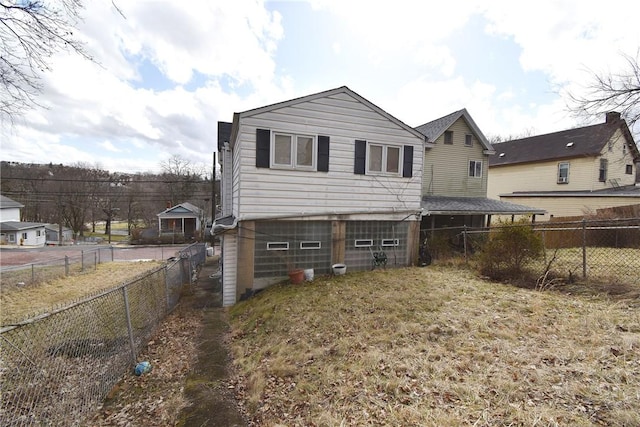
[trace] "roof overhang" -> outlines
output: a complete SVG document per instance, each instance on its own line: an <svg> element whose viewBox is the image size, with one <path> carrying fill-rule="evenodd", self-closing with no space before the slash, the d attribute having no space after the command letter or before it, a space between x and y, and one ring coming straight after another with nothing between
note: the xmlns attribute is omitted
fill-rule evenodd
<svg viewBox="0 0 640 427"><path fill-rule="evenodd" d="M438 215L544 215L546 210L492 199L477 197L456 197L434 196L423 196L421 203L423 216Z"/></svg>

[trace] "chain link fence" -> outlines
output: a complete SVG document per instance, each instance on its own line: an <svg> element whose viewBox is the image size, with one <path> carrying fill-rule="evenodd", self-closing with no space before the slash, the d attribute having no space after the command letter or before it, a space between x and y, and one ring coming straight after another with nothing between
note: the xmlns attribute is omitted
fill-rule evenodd
<svg viewBox="0 0 640 427"><path fill-rule="evenodd" d="M544 246L544 256L528 266L542 275L547 267L554 271L554 276L570 281L584 280L613 285L621 284L640 286L640 218L625 219L588 220L567 222L554 222L536 223L530 225L541 238ZM502 228L514 226L507 224L486 228L472 228L466 227L429 230L425 229L421 230L424 246L432 258L442 260L457 257L464 257L468 262L475 253L481 250L492 234Z"/></svg>
<svg viewBox="0 0 640 427"><path fill-rule="evenodd" d="M0 418L3 426L81 425L97 408L124 373L135 365L138 353L144 348L158 325L177 304L184 287L190 285L195 270L206 260L206 248L204 244L196 244L184 249L164 265L126 284L70 306L0 329Z"/></svg>
<svg viewBox="0 0 640 427"><path fill-rule="evenodd" d="M5 284L10 283L24 285L47 282L58 278L95 271L99 264L118 261L151 260L165 260L188 248L183 245L178 246L120 247L113 246L82 250L78 251L77 255L69 256L14 266L6 266L1 268L0 283Z"/></svg>

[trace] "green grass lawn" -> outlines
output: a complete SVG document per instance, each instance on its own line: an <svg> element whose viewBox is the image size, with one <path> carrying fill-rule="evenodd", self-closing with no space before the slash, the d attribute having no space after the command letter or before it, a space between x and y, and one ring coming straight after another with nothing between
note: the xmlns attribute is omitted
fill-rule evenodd
<svg viewBox="0 0 640 427"><path fill-rule="evenodd" d="M260 425L349 426L357 425L422 426L570 425L575 426L607 425L640 426L640 305L637 297L613 299L609 296L535 291L480 280L470 271L452 267L431 266L322 277L301 285L277 285L230 309L231 343L236 380L235 391L253 422Z"/></svg>

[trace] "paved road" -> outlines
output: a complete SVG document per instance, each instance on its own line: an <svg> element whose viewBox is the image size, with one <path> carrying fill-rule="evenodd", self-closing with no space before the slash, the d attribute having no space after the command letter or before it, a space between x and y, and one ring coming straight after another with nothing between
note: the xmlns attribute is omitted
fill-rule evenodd
<svg viewBox="0 0 640 427"><path fill-rule="evenodd" d="M111 246L107 245L74 245L72 246L53 246L33 248L17 247L6 247L0 246L0 267L21 265L45 262L63 259L67 256L71 258L81 256L83 252L86 254L91 254L99 250L102 257L109 256L113 253L114 260L156 259L157 260L163 260L176 255L175 253L187 245L169 246L131 246L115 245Z"/></svg>

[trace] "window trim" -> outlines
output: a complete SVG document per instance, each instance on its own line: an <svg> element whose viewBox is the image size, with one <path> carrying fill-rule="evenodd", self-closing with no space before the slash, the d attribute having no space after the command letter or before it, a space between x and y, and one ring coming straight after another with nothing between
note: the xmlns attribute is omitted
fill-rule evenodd
<svg viewBox="0 0 640 427"><path fill-rule="evenodd" d="M299 247L302 250L317 250L321 249L322 245L321 241L301 241Z"/></svg>
<svg viewBox="0 0 640 427"><path fill-rule="evenodd" d="M468 133L466 134L465 135L465 141L464 145L468 147L472 147L473 145L473 135Z"/></svg>
<svg viewBox="0 0 640 427"><path fill-rule="evenodd" d="M560 162L558 163L557 174L557 184L568 184L569 182L570 170L570 162ZM562 177L561 174L561 169L562 171L564 165L566 165L566 177Z"/></svg>
<svg viewBox="0 0 640 427"><path fill-rule="evenodd" d="M358 248L365 247L372 247L374 242L373 239L355 239L354 242L354 247ZM368 242L369 243L364 243L364 242Z"/></svg>
<svg viewBox="0 0 640 427"><path fill-rule="evenodd" d="M317 151L318 149L318 135L286 132L285 131L271 130L270 153L270 168L275 169L296 170L313 171L317 171L318 157ZM290 158L291 160L289 164L276 163L275 159L276 143L276 136L286 136L291 138L290 147ZM312 165L296 165L298 138L302 138L311 138L312 142L311 152L312 156Z"/></svg>
<svg viewBox="0 0 640 427"><path fill-rule="evenodd" d="M402 176L403 168L403 157L404 151L402 145L384 143L372 142L367 141L366 147L365 170L365 174L370 175ZM370 170L371 153L371 147L382 147L381 170ZM397 171L393 172L387 171L388 149L390 148L398 150Z"/></svg>
<svg viewBox="0 0 640 427"><path fill-rule="evenodd" d="M625 167L625 174L632 175L633 173L633 165L629 164L628 163Z"/></svg>
<svg viewBox="0 0 640 427"><path fill-rule="evenodd" d="M381 242L381 246L384 247L390 247L399 246L399 239L382 239Z"/></svg>
<svg viewBox="0 0 640 427"><path fill-rule="evenodd" d="M274 242L267 242L266 247L267 251L285 251L289 250L289 242L276 241Z"/></svg>
<svg viewBox="0 0 640 427"><path fill-rule="evenodd" d="M474 178L482 178L483 176L483 161L481 160L469 160L468 166L468 170L467 172L469 177ZM478 163L480 166L480 171L478 176L476 173L478 168L477 167ZM471 169L472 163L474 164L473 169L473 176L471 173Z"/></svg>

